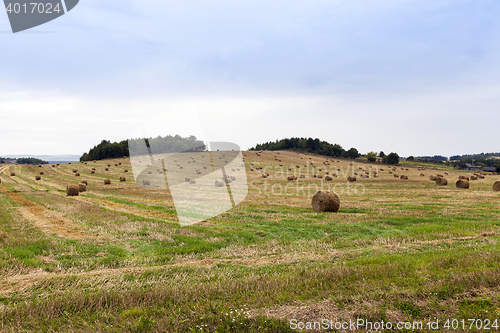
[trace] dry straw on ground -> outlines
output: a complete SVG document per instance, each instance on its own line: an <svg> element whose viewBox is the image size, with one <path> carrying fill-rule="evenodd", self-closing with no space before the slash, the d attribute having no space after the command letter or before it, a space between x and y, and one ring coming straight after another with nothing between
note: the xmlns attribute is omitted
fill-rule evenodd
<svg viewBox="0 0 500 333"><path fill-rule="evenodd" d="M72 184L68 184L66 190L66 195L69 196L78 196L80 192L79 187L78 185Z"/></svg>
<svg viewBox="0 0 500 333"><path fill-rule="evenodd" d="M319 212L337 212L340 207L340 199L336 193L329 191L319 191L314 194L312 201L312 207L314 211Z"/></svg>

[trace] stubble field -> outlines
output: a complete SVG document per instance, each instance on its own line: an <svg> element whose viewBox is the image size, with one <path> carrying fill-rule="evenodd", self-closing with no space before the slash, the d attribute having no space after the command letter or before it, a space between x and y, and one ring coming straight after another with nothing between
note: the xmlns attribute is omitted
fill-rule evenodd
<svg viewBox="0 0 500 333"><path fill-rule="evenodd" d="M470 189L456 189L455 183L460 175L473 175L469 172L430 165L401 164L394 171L387 165L331 158L288 151L275 152L243 152L249 187L248 196L240 205L221 215L188 227L180 227L170 192L155 187L141 188L135 184L129 159L121 159L53 166L0 165L0 332L291 332L290 321L303 322L364 320L384 322L441 320L440 331L458 331L443 327L447 319L500 320L500 254L499 250L500 192L492 192L492 186L500 177L492 174L471 182ZM342 197L339 213L318 213L311 210L311 196L320 188L335 190ZM76 197L66 197L66 184L75 184L84 179L88 182L87 190ZM428 178L440 173L448 180L448 186L438 186ZM325 171L339 175L331 181L315 178L313 174L325 175ZM299 176L295 181L286 181L287 172ZM358 173L356 182L346 182L354 172ZM393 174L409 176L408 180L395 178ZM112 179L111 185L103 185L106 178ZM422 330L391 330L401 332L426 331ZM365 169L370 178L360 178Z"/></svg>

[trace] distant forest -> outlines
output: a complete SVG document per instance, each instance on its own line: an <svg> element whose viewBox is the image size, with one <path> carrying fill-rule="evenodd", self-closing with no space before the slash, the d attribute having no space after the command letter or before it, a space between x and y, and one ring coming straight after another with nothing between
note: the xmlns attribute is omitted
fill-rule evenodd
<svg viewBox="0 0 500 333"><path fill-rule="evenodd" d="M131 139L132 144L137 143L137 145L134 145L133 152L140 154L147 154L149 153L147 149L142 143L144 139L147 147L153 146L156 153L167 153L189 151L204 151L206 148L205 142L199 140L194 136L186 137L177 136L171 136L142 139ZM111 143L110 141L104 140L98 145L93 147L88 153L84 153L80 158L80 161L86 161L108 159L115 158L130 157L129 141L125 140Z"/></svg>
<svg viewBox="0 0 500 333"><path fill-rule="evenodd" d="M21 164L27 164L34 165L43 164L47 164L49 163L40 159L29 157L31 158L18 158L16 161L16 163ZM6 160L11 160L13 159L0 157L0 164L6 163Z"/></svg>
<svg viewBox="0 0 500 333"><path fill-rule="evenodd" d="M278 150L295 149L328 156L340 157L347 152L338 144L332 144L325 141L320 141L319 139L305 138L301 138L295 137L293 138L287 138L277 141L273 142L269 142L261 144L257 144L254 148L250 148L250 150L268 150L273 151ZM353 158L360 156L356 149L356 156Z"/></svg>

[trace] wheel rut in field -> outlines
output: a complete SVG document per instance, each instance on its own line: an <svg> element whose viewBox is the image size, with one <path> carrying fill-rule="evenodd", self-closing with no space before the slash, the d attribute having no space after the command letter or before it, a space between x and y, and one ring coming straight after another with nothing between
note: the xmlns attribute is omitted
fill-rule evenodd
<svg viewBox="0 0 500 333"><path fill-rule="evenodd" d="M61 213L49 210L35 203L24 198L20 194L9 191L2 185L0 185L0 191L9 195L10 198L15 202L21 205L21 207L17 208L23 217L28 220L33 222L38 228L47 233L54 233L61 237L72 239L89 239L96 238L91 235L85 233L77 228L74 222Z"/></svg>

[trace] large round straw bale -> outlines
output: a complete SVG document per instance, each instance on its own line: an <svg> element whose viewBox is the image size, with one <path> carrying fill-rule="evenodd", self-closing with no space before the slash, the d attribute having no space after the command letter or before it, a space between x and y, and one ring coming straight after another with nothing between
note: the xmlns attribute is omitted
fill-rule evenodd
<svg viewBox="0 0 500 333"><path fill-rule="evenodd" d="M120 162L117 164L121 166L123 164Z"/></svg>
<svg viewBox="0 0 500 333"><path fill-rule="evenodd" d="M71 172L76 173L77 171L77 169L73 169L73 171Z"/></svg>
<svg viewBox="0 0 500 333"><path fill-rule="evenodd" d="M78 177L80 176L80 173L76 172L78 173L75 173L75 176Z"/></svg>
<svg viewBox="0 0 500 333"><path fill-rule="evenodd" d="M446 186L448 184L447 179L440 177L439 176L436 180L436 185L442 186Z"/></svg>
<svg viewBox="0 0 500 333"><path fill-rule="evenodd" d="M107 168L105 168L105 171L109 171L109 169ZM152 172L147 172L150 174Z"/></svg>
<svg viewBox="0 0 500 333"><path fill-rule="evenodd" d="M224 183L222 180L216 180L215 183L215 187L224 187L225 184Z"/></svg>
<svg viewBox="0 0 500 333"><path fill-rule="evenodd" d="M111 180L109 179L105 179L104 182L105 185L110 185L111 184Z"/></svg>
<svg viewBox="0 0 500 333"><path fill-rule="evenodd" d="M468 189L469 187L469 181L465 179L459 179L456 183L456 187L462 189Z"/></svg>
<svg viewBox="0 0 500 333"><path fill-rule="evenodd" d="M300 175L300 178L305 178L305 175Z"/></svg>
<svg viewBox="0 0 500 333"><path fill-rule="evenodd" d="M440 174L437 174L438 179L439 178L443 178L444 176Z"/></svg>
<svg viewBox="0 0 500 333"><path fill-rule="evenodd" d="M348 182L353 182L357 181L356 177L352 177L350 176L347 178Z"/></svg>
<svg viewBox="0 0 500 333"><path fill-rule="evenodd" d="M69 162L67 163L70 165L73 163Z"/></svg>
<svg viewBox="0 0 500 333"><path fill-rule="evenodd" d="M191 179L189 177L185 177L185 182L189 182Z"/></svg>
<svg viewBox="0 0 500 333"><path fill-rule="evenodd" d="M473 175L473 176L470 177L471 182L473 180L477 180L478 178L477 177Z"/></svg>
<svg viewBox="0 0 500 333"><path fill-rule="evenodd" d="M430 178L431 181L436 181L437 177L433 175L431 175Z"/></svg>
<svg viewBox="0 0 500 333"><path fill-rule="evenodd" d="M421 173L420 176L425 176L425 174Z"/></svg>
<svg viewBox="0 0 500 333"><path fill-rule="evenodd" d="M469 181L470 180L469 177L465 176L459 176L459 180L465 180Z"/></svg>
<svg viewBox="0 0 500 333"><path fill-rule="evenodd" d="M124 172L127 173L128 173L128 169L125 169Z"/></svg>
<svg viewBox="0 0 500 333"><path fill-rule="evenodd" d="M86 192L87 185L83 183L79 183L81 184L78 184L79 188L79 192Z"/></svg>
<svg viewBox="0 0 500 333"><path fill-rule="evenodd" d="M500 181L496 181L493 185L493 191L500 191Z"/></svg>
<svg viewBox="0 0 500 333"><path fill-rule="evenodd" d="M292 176L288 176L287 179L289 181L293 181L294 179L294 177Z"/></svg>
<svg viewBox="0 0 500 333"><path fill-rule="evenodd" d="M107 163L107 167L110 167L112 165L108 164Z"/></svg>
<svg viewBox="0 0 500 333"><path fill-rule="evenodd" d="M340 207L340 199L336 193L329 191L319 191L314 194L312 201L312 205L313 211L320 212L337 212Z"/></svg>
<svg viewBox="0 0 500 333"><path fill-rule="evenodd" d="M328 176L325 177L325 180L328 181L332 181L333 179L333 177L332 177L328 175Z"/></svg>
<svg viewBox="0 0 500 333"><path fill-rule="evenodd" d="M12 177L16 176L15 172L11 172L10 175Z"/></svg>
<svg viewBox="0 0 500 333"><path fill-rule="evenodd" d="M95 174L95 170L94 172L92 169L91 174Z"/></svg>
<svg viewBox="0 0 500 333"><path fill-rule="evenodd" d="M80 184L81 183L87 185L88 185L88 184L87 180L81 180Z"/></svg>
<svg viewBox="0 0 500 333"><path fill-rule="evenodd" d="M408 176L404 175L401 175L400 179L404 180L408 180Z"/></svg>
<svg viewBox="0 0 500 333"><path fill-rule="evenodd" d="M78 196L80 192L79 190L79 186L74 184L69 184L68 186L67 184L66 195L69 196Z"/></svg>
<svg viewBox="0 0 500 333"><path fill-rule="evenodd" d="M192 184L190 185L195 184L196 184L196 181L193 179L192 178L189 182L189 184Z"/></svg>
<svg viewBox="0 0 500 333"><path fill-rule="evenodd" d="M120 177L120 182L125 182L126 180L126 178L124 177Z"/></svg>
<svg viewBox="0 0 500 333"><path fill-rule="evenodd" d="M143 180L143 182L142 182L144 186L149 186L150 185L150 181L148 180Z"/></svg>
<svg viewBox="0 0 500 333"><path fill-rule="evenodd" d="M35 175L35 179L38 181L41 180L41 177L37 175L36 177Z"/></svg>
<svg viewBox="0 0 500 333"><path fill-rule="evenodd" d="M40 171L39 175L40 173L40 175L44 175L44 171Z"/></svg>
<svg viewBox="0 0 500 333"><path fill-rule="evenodd" d="M486 178L482 175L478 175L477 177L481 179L482 179Z"/></svg>

